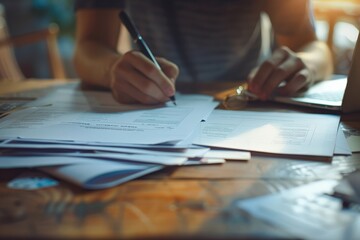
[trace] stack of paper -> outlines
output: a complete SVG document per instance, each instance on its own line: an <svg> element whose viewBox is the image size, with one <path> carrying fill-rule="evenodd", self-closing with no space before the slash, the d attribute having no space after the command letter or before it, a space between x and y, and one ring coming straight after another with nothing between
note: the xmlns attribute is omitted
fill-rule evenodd
<svg viewBox="0 0 360 240"><path fill-rule="evenodd" d="M84 187L97 189L112 186L160 169L166 166L219 163L223 163L225 159L251 159L249 151L282 155L295 155L330 158L336 153L351 154L342 131L338 131L340 117L336 115L265 111L261 112L243 111L214 110L218 103L214 102L212 97L201 95L177 95L177 107L170 103L157 106L131 105L122 105L114 101L109 92L80 91L73 89L59 89L48 95L28 104L0 120L0 168L29 167L41 167L42 170L69 180Z"/></svg>
<svg viewBox="0 0 360 240"><path fill-rule="evenodd" d="M206 119L217 105L210 96L198 95L177 95L177 107L171 103L159 106L127 105L122 105L114 101L109 92L102 92L80 91L73 89L61 89L22 107L20 111L15 111L0 121L1 148L0 163L0 168L27 167L41 167L56 166L45 169L54 174L64 176L80 185L90 188L99 188L111 186L169 165L175 165L213 163L225 162L218 152L209 152L209 148L192 145L191 138L199 127L200 122ZM250 159L249 153L237 152L237 158ZM227 155L235 153L226 151Z"/></svg>

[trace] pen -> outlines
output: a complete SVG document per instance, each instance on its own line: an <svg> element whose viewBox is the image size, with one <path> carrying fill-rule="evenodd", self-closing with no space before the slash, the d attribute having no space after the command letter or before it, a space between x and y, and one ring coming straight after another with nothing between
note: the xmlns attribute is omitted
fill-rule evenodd
<svg viewBox="0 0 360 240"><path fill-rule="evenodd" d="M119 17L127 29L131 36L133 40L137 45L141 52L155 64L157 68L161 70L161 68L157 61L144 40L133 23L130 18L126 13L124 10L119 13ZM170 100L172 101L175 106L176 104L175 96L169 96Z"/></svg>

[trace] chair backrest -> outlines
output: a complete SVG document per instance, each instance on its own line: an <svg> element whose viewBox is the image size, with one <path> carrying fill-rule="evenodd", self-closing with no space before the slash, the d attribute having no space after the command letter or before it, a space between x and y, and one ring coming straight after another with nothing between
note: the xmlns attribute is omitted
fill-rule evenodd
<svg viewBox="0 0 360 240"><path fill-rule="evenodd" d="M50 69L51 67L52 78L57 79L62 79L66 78L64 66L59 52L57 38L59 30L58 26L55 24L50 24L48 28L41 30L28 33L16 36L9 36L6 22L4 7L0 4L0 81L4 79L14 81L20 81L25 79L25 78L18 64L13 51L13 47L21 45L29 44L40 41L45 41L47 49L49 63Z"/></svg>
<svg viewBox="0 0 360 240"><path fill-rule="evenodd" d="M4 44L4 40L8 39L9 37L7 26L5 19L5 12L3 7L0 3L0 81L7 80L16 81L20 81L26 78L24 76L21 71L19 66L16 60L11 44L5 43Z"/></svg>

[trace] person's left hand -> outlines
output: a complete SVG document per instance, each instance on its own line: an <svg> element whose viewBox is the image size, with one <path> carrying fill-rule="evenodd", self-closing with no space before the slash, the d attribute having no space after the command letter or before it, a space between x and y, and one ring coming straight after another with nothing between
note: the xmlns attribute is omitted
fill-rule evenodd
<svg viewBox="0 0 360 240"><path fill-rule="evenodd" d="M286 47L281 47L275 51L271 57L265 61L249 75L248 84L248 90L258 96L262 100L268 100L275 91L278 94L288 96L294 94L303 88L309 86L313 81L311 72L302 59L293 51Z"/></svg>

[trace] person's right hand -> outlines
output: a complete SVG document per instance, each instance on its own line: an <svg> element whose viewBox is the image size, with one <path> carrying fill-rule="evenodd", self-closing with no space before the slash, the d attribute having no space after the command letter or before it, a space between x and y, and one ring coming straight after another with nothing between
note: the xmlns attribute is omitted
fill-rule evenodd
<svg viewBox="0 0 360 240"><path fill-rule="evenodd" d="M163 58L156 58L161 68L161 70L157 68L155 64L139 51L129 51L119 58L112 66L110 70L111 72L110 86L114 99L121 103L130 104L134 103L149 104L157 104L169 101L169 97L175 95L175 81L179 73L178 67L173 63Z"/></svg>

